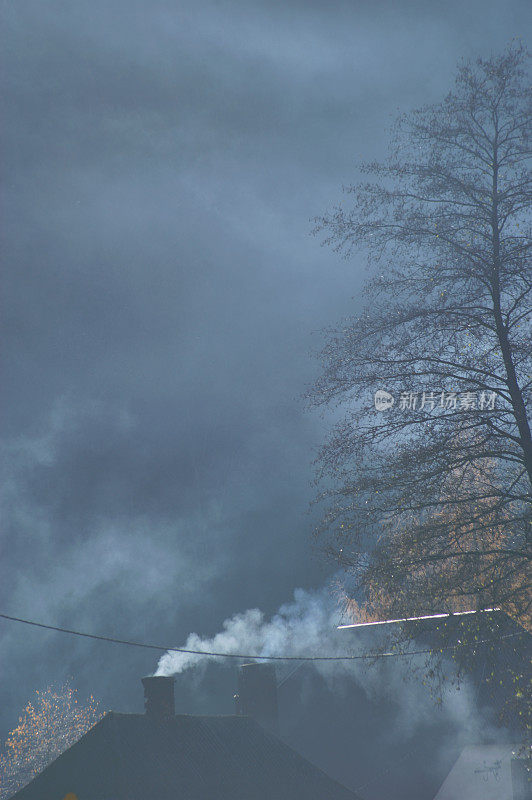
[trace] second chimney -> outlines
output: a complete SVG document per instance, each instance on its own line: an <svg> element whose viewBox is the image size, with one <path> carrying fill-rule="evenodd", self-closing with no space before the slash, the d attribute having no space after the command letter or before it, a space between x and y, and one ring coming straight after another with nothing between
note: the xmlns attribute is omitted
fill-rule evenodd
<svg viewBox="0 0 532 800"><path fill-rule="evenodd" d="M175 716L174 686L174 678L165 676L152 676L142 678L142 683L144 688L145 704L145 711L148 716L161 719Z"/></svg>
<svg viewBox="0 0 532 800"><path fill-rule="evenodd" d="M272 664L252 662L241 666L238 672L238 693L235 697L237 714L253 717L257 722L274 733L278 733L278 714L277 685L275 668Z"/></svg>

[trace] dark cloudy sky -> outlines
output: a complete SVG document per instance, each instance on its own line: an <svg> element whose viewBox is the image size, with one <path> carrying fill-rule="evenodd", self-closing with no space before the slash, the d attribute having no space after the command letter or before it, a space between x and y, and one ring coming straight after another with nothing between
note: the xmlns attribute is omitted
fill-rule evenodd
<svg viewBox="0 0 532 800"><path fill-rule="evenodd" d="M3 0L2 163L3 306L2 405L4 457L1 608L6 613L111 635L180 644L191 631L212 635L228 615L257 605L270 615L298 587L319 587L331 570L311 549L312 454L323 435L323 423L307 411L299 397L318 368L309 353L320 343L317 331L356 310L364 260L345 262L310 236L311 220L341 198L341 185L357 179L357 163L384 155L386 128L398 111L439 99L450 88L457 59L496 52L531 27L525 0L374 0L201 1L121 0ZM7 731L31 691L69 675L112 707L135 709L141 704L138 676L156 668L153 655L93 644L1 622L3 684L0 733Z"/></svg>

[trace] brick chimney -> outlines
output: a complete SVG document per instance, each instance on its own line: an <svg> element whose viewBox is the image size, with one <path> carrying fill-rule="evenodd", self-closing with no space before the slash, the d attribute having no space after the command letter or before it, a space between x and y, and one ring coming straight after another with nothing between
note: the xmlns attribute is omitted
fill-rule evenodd
<svg viewBox="0 0 532 800"><path fill-rule="evenodd" d="M144 689L146 715L153 718L164 719L175 715L174 686L174 678L163 676L151 676L142 678L142 682Z"/></svg>
<svg viewBox="0 0 532 800"><path fill-rule="evenodd" d="M241 666L238 671L238 693L235 697L236 713L254 718L257 722L274 733L278 733L278 715L277 684L275 668L273 664L252 662Z"/></svg>

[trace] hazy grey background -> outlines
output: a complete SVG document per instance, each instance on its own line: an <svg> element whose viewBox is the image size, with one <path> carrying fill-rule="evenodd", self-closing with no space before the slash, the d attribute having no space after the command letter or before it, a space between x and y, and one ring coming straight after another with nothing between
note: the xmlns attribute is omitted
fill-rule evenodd
<svg viewBox="0 0 532 800"><path fill-rule="evenodd" d="M295 587L317 588L326 580L331 568L312 553L311 460L323 434L323 422L305 411L299 397L318 368L309 353L320 341L314 332L356 310L364 260L345 262L309 235L311 220L341 198L341 185L357 179L357 162L383 156L387 127L399 110L440 99L450 87L457 59L498 51L531 26L525 0L387 2L296 1L162 2L3 0L3 32L3 305L2 408L5 468L2 549L1 611L46 622L124 637L180 644L191 631L211 636L227 616L256 605L269 615L290 598ZM32 690L71 675L82 691L93 691L110 708L138 710L142 701L138 677L156 667L151 653L77 640L0 621L2 675L0 734L7 732ZM189 711L201 705L201 688L189 698Z"/></svg>

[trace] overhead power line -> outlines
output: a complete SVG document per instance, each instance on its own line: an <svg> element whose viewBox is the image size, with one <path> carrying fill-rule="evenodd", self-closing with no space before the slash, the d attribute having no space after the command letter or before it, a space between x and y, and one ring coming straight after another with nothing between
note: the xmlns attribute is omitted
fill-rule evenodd
<svg viewBox="0 0 532 800"><path fill-rule="evenodd" d="M293 655L283 656L217 652L165 646L121 639L88 633L46 624L0 613L0 618L39 628L90 639L128 646L167 652L175 652L203 656L240 659L252 659L274 661L300 661L317 662L363 660L368 660L381 658L402 657L432 653L436 650L457 650L466 647L476 647L480 644L490 642L498 642L502 639L523 635L524 631L490 639L480 640L473 643L462 643L454 645L443 645L442 647L402 652L367 653L355 655L325 656L305 656Z"/></svg>

